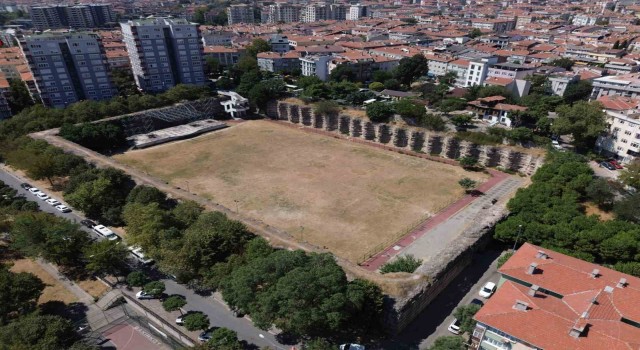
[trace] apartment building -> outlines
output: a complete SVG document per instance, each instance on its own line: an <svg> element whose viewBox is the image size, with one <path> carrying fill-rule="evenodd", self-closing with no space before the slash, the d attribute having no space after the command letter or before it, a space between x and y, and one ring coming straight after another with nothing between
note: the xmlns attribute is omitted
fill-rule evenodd
<svg viewBox="0 0 640 350"><path fill-rule="evenodd" d="M223 67L229 67L237 63L242 53L239 49L222 46L206 46L204 49L204 58L210 57L218 61L219 65Z"/></svg>
<svg viewBox="0 0 640 350"><path fill-rule="evenodd" d="M281 22L286 23L296 22L300 21L301 6L299 6L286 3L279 2L279 3L272 4L264 7L261 14L261 19L262 23L277 23Z"/></svg>
<svg viewBox="0 0 640 350"><path fill-rule="evenodd" d="M359 20L359 19L367 16L367 6L359 4L355 4L350 6L348 11L346 14L346 20Z"/></svg>
<svg viewBox="0 0 640 350"><path fill-rule="evenodd" d="M318 21L326 20L330 18L331 14L330 5L323 3L317 3L315 4L311 4L307 5L302 8L301 13L300 19L302 22L306 22L310 23Z"/></svg>
<svg viewBox="0 0 640 350"><path fill-rule="evenodd" d="M636 98L640 98L640 73L631 73L631 74L612 76L608 76L597 78L592 81L593 88L591 96L591 99L597 99L603 96L619 95L620 96Z"/></svg>
<svg viewBox="0 0 640 350"><path fill-rule="evenodd" d="M10 85L8 80L4 76L0 75L0 120L8 118L12 116L12 112L7 99L9 92L9 87Z"/></svg>
<svg viewBox="0 0 640 350"><path fill-rule="evenodd" d="M526 243L498 270L501 275L497 290L474 317L477 323L472 335L470 349L569 350L613 349L637 349L640 336L640 310L637 306L640 301L640 279L605 267Z"/></svg>
<svg viewBox="0 0 640 350"><path fill-rule="evenodd" d="M597 101L601 103L607 116L609 126L609 130L607 134L600 136L596 142L596 149L618 159L624 163L628 163L640 156L640 99L612 95L614 96L602 96Z"/></svg>
<svg viewBox="0 0 640 350"><path fill-rule="evenodd" d="M31 7L30 12L34 27L39 30L65 28L84 29L104 27L108 24L115 22L115 15L110 4L89 4L85 5L77 5L69 6L63 5L37 6Z"/></svg>
<svg viewBox="0 0 640 350"><path fill-rule="evenodd" d="M596 16L591 16L583 14L578 14L573 17L572 22L573 25L582 26L591 26L596 24L601 18L602 17Z"/></svg>
<svg viewBox="0 0 640 350"><path fill-rule="evenodd" d="M466 79L465 87L468 87L476 85L483 85L488 73L490 66L497 63L497 57L489 57L485 58L482 58L470 60L469 69L468 67Z"/></svg>
<svg viewBox="0 0 640 350"><path fill-rule="evenodd" d="M300 56L300 52L296 51L290 51L286 53L266 52L258 53L257 60L258 65L261 70L276 73L284 72L285 73L289 73L300 70L301 61L299 60Z"/></svg>
<svg viewBox="0 0 640 350"><path fill-rule="evenodd" d="M515 21L511 20L491 19L475 19L471 21L473 28L477 28L481 30L489 30L498 33L503 33L515 29Z"/></svg>
<svg viewBox="0 0 640 350"><path fill-rule="evenodd" d="M235 4L228 7L227 10L228 24L231 25L242 23L255 23L255 9L253 6L245 4Z"/></svg>
<svg viewBox="0 0 640 350"><path fill-rule="evenodd" d="M299 58L301 71L303 76L317 76L320 80L325 81L328 79L329 75L328 64L333 57L326 55L307 55L307 56Z"/></svg>
<svg viewBox="0 0 640 350"><path fill-rule="evenodd" d="M578 75L572 72L557 72L559 73L554 73L548 77L549 82L551 86L551 91L554 95L563 97L568 85L576 83L580 80Z"/></svg>
<svg viewBox="0 0 640 350"><path fill-rule="evenodd" d="M512 63L496 63L488 68L487 76L490 77L506 78L513 79L523 79L535 72L535 68L528 66Z"/></svg>
<svg viewBox="0 0 640 350"><path fill-rule="evenodd" d="M336 20L346 20L347 14L348 11L349 13L349 9L346 5L342 4L331 4L329 5L330 13L330 17L327 19Z"/></svg>
<svg viewBox="0 0 640 350"><path fill-rule="evenodd" d="M99 36L94 33L70 32L72 33L48 33L25 36L18 42L28 62L31 71L36 82L37 91L45 105L58 108L86 99L95 100L102 100L109 99L115 96L117 92L110 78L106 55Z"/></svg>
<svg viewBox="0 0 640 350"><path fill-rule="evenodd" d="M282 35L278 34L274 34L269 38L268 43L270 44L272 53L273 52L280 53L285 53L289 51L290 49L289 40L287 36Z"/></svg>
<svg viewBox="0 0 640 350"><path fill-rule="evenodd" d="M182 19L164 18L147 18L149 19L131 20L121 24L123 39L126 45L136 83L141 90L151 92L162 92L178 84L204 84L205 80L203 66L203 48L200 30L198 25Z"/></svg>

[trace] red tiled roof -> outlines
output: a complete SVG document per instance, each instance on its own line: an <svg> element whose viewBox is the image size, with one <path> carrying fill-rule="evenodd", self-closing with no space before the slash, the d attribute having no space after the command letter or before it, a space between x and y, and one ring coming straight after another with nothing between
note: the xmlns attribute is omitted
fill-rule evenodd
<svg viewBox="0 0 640 350"><path fill-rule="evenodd" d="M501 77L488 77L485 81L486 84L493 85L505 86L508 85L513 82L514 79Z"/></svg>
<svg viewBox="0 0 640 350"><path fill-rule="evenodd" d="M545 249L529 244L525 244L498 270L505 276L509 278L475 316L478 321L545 350L580 350L603 349L609 350L626 349L640 349L640 328L621 321L622 317L640 323L640 279L591 263L551 251L545 251L546 258L538 257L536 253ZM538 292L533 296L528 295L529 287L511 280L518 280L528 284L538 285L540 289L558 294L563 297ZM574 325L586 325L586 330L577 339L568 334ZM518 299L530 304L526 311L518 310L513 307ZM536 273L530 274L526 272L531 263L537 263ZM621 278L626 278L626 284L622 287L616 287ZM596 278L592 277L591 272L595 269L600 270Z"/></svg>
<svg viewBox="0 0 640 350"><path fill-rule="evenodd" d="M619 96L612 96L604 95L596 100L601 103L605 109L620 111L624 111L637 108L640 104L640 100L627 97Z"/></svg>

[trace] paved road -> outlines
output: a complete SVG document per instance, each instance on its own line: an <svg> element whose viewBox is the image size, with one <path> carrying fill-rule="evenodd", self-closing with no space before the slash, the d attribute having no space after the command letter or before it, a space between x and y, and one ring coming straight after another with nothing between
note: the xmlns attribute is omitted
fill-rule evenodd
<svg viewBox="0 0 640 350"><path fill-rule="evenodd" d="M453 319L452 314L458 306L467 305L475 298L482 299L477 293L482 285L489 281L497 282L500 278L496 268L497 261L500 251L489 250L475 256L470 265L458 276L450 284L407 328L390 342L384 345L383 349L426 349L433 344L437 337L451 335L446 329Z"/></svg>
<svg viewBox="0 0 640 350"><path fill-rule="evenodd" d="M171 280L164 280L167 294L179 294L186 297L188 304L184 309L191 310L198 310L203 312L209 316L212 326L217 327L225 327L236 331L240 340L244 340L259 347L268 346L277 350L291 348L277 342L275 336L254 326L248 319L235 317L227 308L225 305L211 297L205 297L198 295L191 290ZM79 213L74 211L70 213L61 213L51 206L20 187L21 183L30 181L18 177L14 174L8 171L3 164L0 168L0 181L17 190L19 195L22 194L29 200L37 202L41 210L79 223L84 218ZM88 228L82 227L82 230L99 239L103 238ZM166 321L173 324L176 319L167 319ZM55 198L62 202L62 198ZM46 189L42 189L46 193Z"/></svg>

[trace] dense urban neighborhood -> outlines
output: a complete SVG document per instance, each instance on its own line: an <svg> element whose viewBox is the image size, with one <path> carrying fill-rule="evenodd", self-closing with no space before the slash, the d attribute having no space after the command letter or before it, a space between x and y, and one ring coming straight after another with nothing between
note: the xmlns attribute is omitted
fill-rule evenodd
<svg viewBox="0 0 640 350"><path fill-rule="evenodd" d="M207 0L56 2L13 0L0 5L0 349L89 350L216 349L330 350L417 349L441 350L494 349L551 350L640 349L640 114L640 3L634 0L597 1L442 1L438 0L286 1Z"/></svg>

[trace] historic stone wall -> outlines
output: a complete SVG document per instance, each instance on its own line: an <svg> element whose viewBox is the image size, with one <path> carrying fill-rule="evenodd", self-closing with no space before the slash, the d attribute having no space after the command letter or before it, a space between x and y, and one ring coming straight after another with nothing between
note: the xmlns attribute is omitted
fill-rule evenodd
<svg viewBox="0 0 640 350"><path fill-rule="evenodd" d="M366 119L344 115L334 116L316 115L312 106L295 104L275 100L266 110L267 117L337 133L386 145L449 159L456 159L467 156L476 157L481 165L488 167L497 167L530 175L542 164L543 158L525 153L516 151L508 147L496 146L478 145L459 140L453 136L428 131L424 129L411 127L398 127L391 124L379 123L373 123Z"/></svg>

